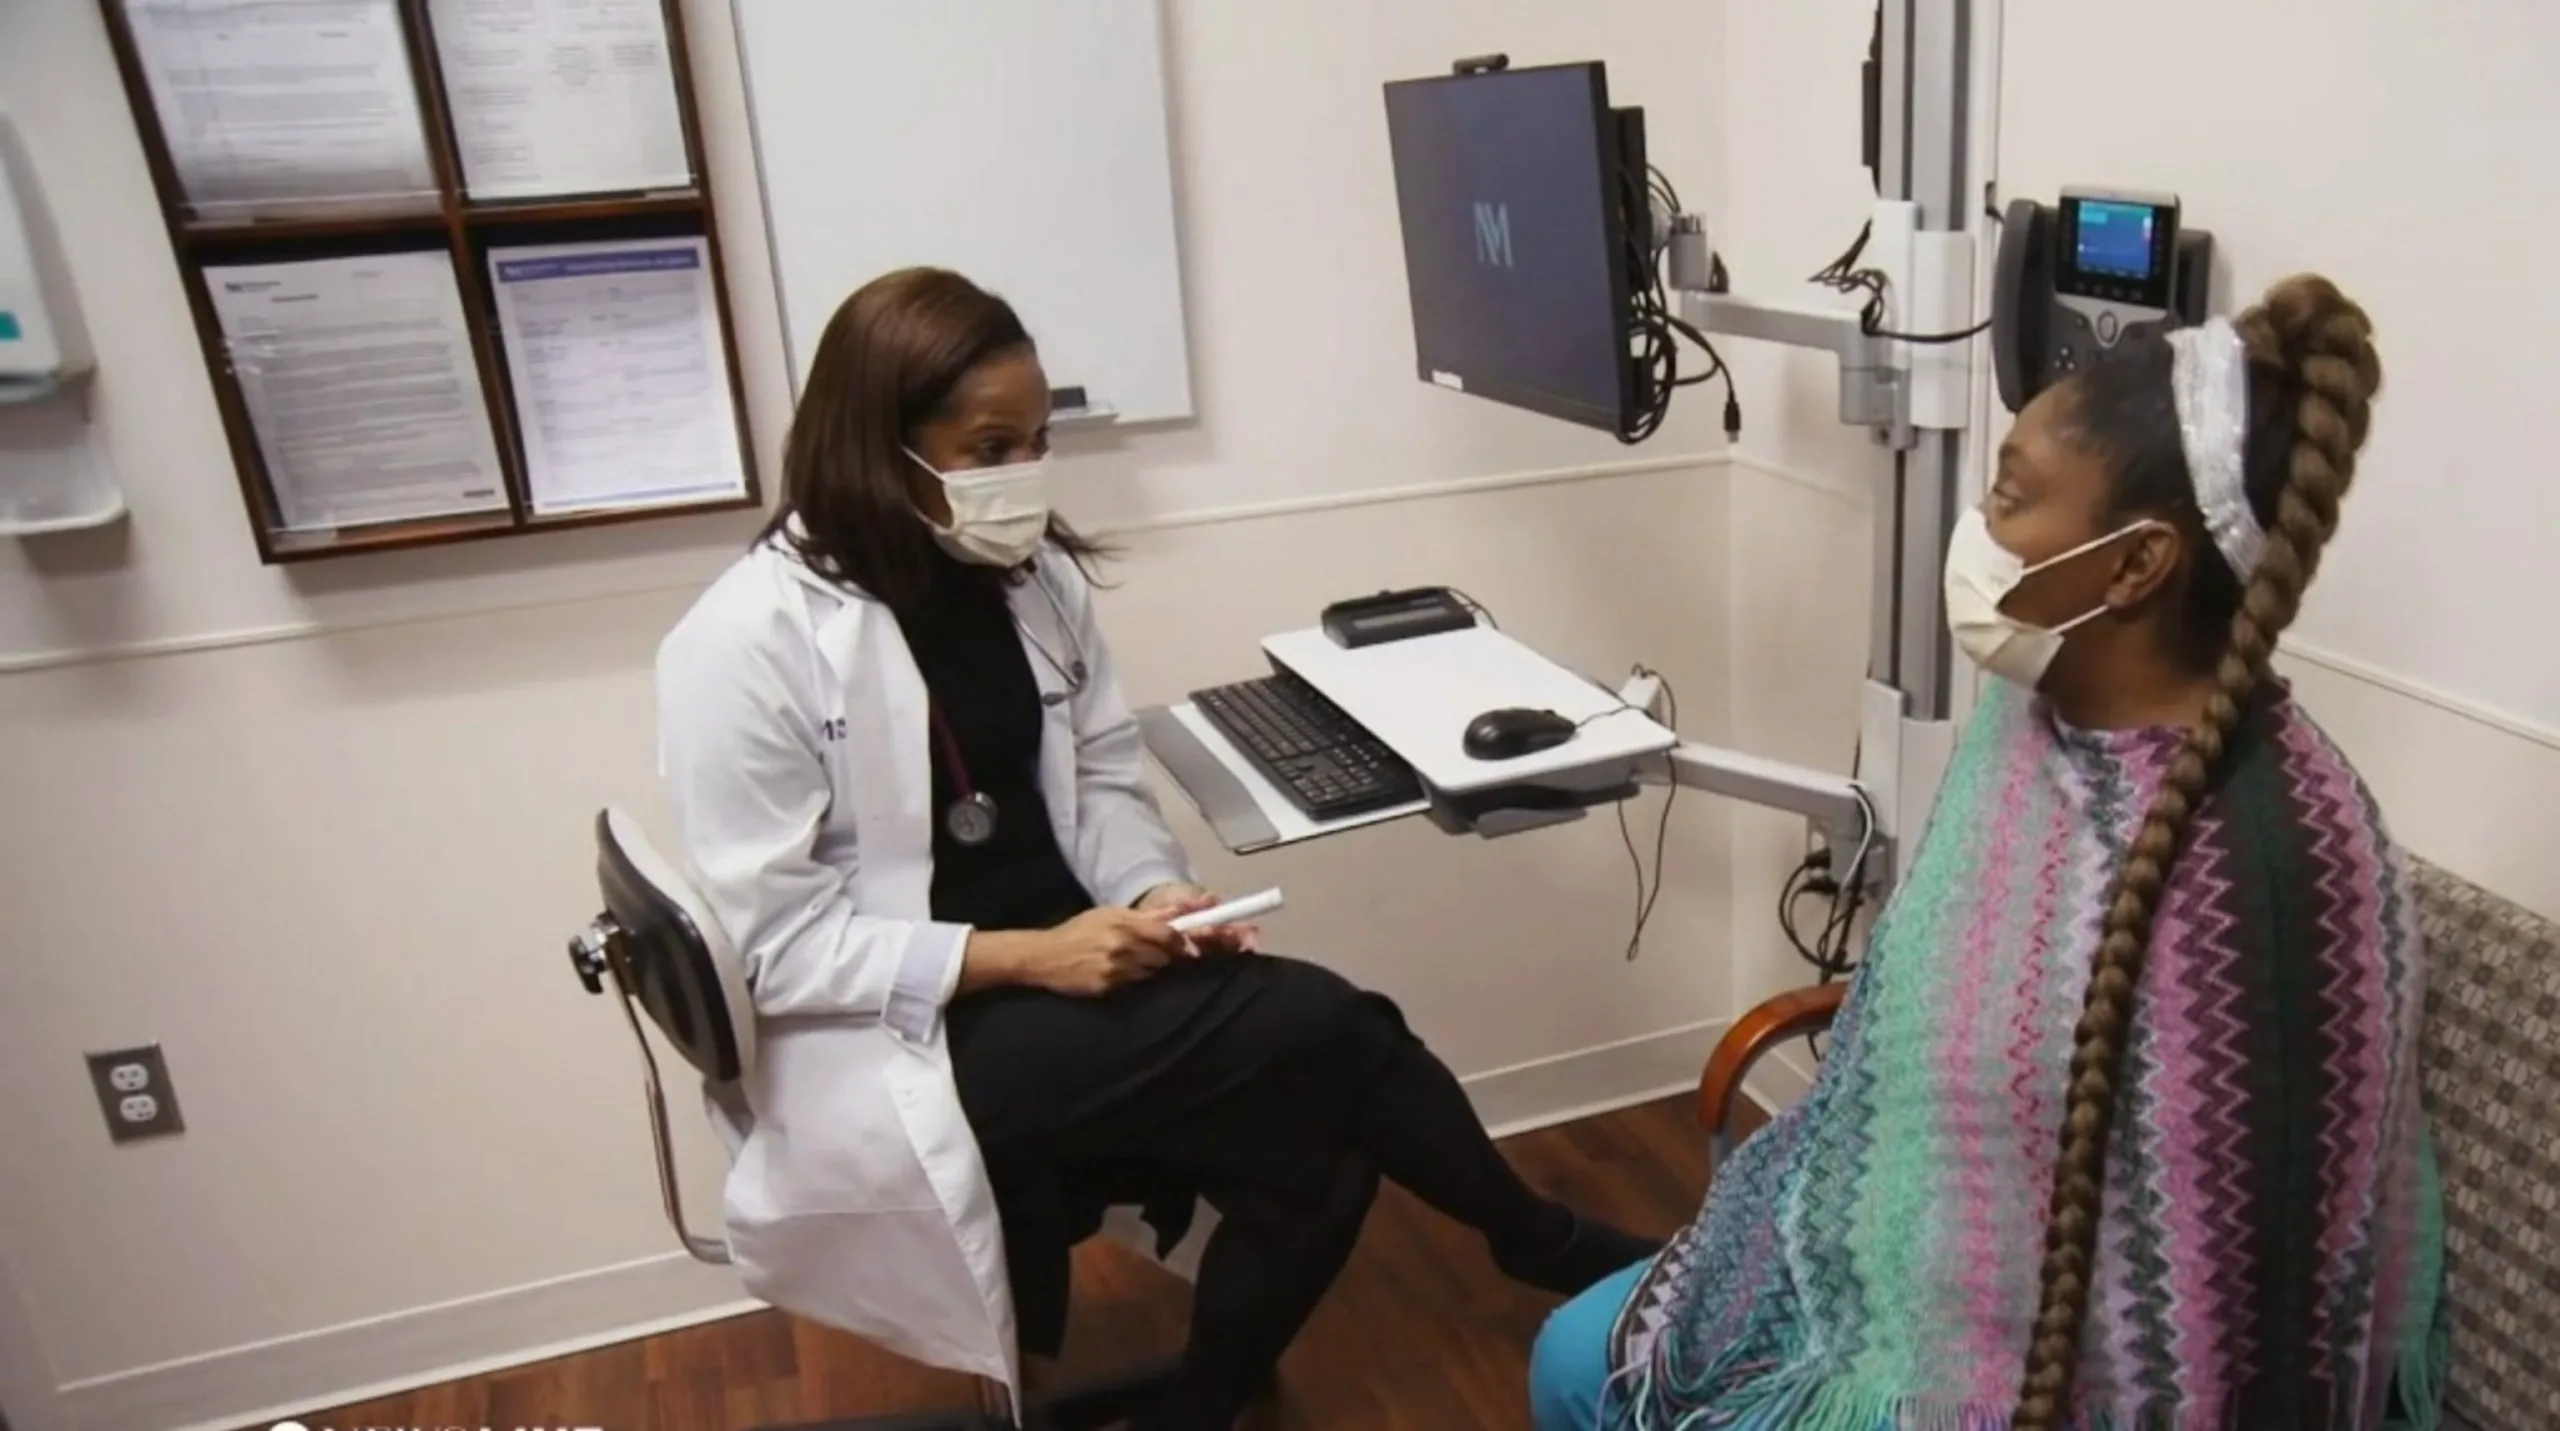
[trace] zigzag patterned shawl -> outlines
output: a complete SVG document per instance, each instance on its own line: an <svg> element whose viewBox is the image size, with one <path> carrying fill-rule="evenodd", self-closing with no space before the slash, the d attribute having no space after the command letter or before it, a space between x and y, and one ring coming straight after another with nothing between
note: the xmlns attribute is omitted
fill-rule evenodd
<svg viewBox="0 0 2560 1431"><path fill-rule="evenodd" d="M2040 700L2004 692L1989 699L1965 734L1905 884L1879 923L1814 1090L1721 1171L1700 1217L1649 1269L1617 1324L1603 1425L1616 1431L1773 1427L1796 1431L1980 1431L2007 1427L2029 1338L2071 1043L2114 877L2181 737L2173 730L2097 734L2060 727ZM2250 713L2163 894L2120 1093L2075 1425L2086 1431L2350 1431L2435 1424L2442 1369L2440 1206L2416 1088L2423 955L2403 865L2369 795L2341 755L2281 689L2270 688Z"/></svg>

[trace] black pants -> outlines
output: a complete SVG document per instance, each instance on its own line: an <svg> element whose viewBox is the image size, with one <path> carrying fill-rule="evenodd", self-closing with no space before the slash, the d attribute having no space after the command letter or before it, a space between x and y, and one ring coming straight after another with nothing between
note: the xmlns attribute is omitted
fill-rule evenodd
<svg viewBox="0 0 2560 1431"><path fill-rule="evenodd" d="M1000 1204L1026 1352L1053 1355L1063 1334L1068 1244L1084 1230L1069 1209L1095 1181L1153 1172L1196 1191L1221 1214L1201 1266L1183 1374L1158 1424L1221 1431L1241 1413L1349 1256L1382 1172L1487 1235L1498 1253L1570 1235L1571 1214L1529 1192L1494 1149L1451 1073L1408 1031L1394 1005L1317 966L1270 956L1229 956L1181 963L1100 999L1081 1000L1021 988L990 991L955 1003L948 1022L958 1090Z"/></svg>

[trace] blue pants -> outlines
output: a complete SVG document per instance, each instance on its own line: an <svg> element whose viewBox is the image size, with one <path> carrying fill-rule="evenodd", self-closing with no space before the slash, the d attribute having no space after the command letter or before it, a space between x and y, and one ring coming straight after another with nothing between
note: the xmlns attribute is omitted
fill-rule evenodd
<svg viewBox="0 0 2560 1431"><path fill-rule="evenodd" d="M1605 1279L1556 1311L1546 1323L1531 1354L1530 1393L1536 1431L1589 1431L1596 1426L1602 1394L1608 1375L1611 1331L1646 1267L1642 1263Z"/></svg>

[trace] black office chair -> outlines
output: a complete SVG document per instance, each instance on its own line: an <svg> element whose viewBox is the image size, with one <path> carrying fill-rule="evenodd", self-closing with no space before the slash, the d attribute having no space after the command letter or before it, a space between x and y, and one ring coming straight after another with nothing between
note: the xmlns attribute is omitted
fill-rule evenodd
<svg viewBox="0 0 2560 1431"><path fill-rule="evenodd" d="M692 1232L684 1213L658 1066L635 1007L646 1012L676 1050L714 1086L735 1086L755 1061L756 1026L742 962L690 881L653 849L636 820L610 807L597 816L598 875L604 910L570 942L570 954L579 978L589 993L603 994L609 979L640 1051L662 1200L669 1222L685 1250L702 1263L731 1265L725 1241ZM1172 1378L1167 1365L1075 1388L1029 1408L1030 1431L1081 1431L1118 1424L1158 1397ZM879 1416L815 1424L796 1431L993 1431L1013 1424L997 1416L971 1410Z"/></svg>

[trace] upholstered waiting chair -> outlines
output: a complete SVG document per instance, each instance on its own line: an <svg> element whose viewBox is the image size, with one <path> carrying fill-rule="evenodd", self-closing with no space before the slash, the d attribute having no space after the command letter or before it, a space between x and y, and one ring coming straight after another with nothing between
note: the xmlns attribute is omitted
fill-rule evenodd
<svg viewBox="0 0 2560 1431"><path fill-rule="evenodd" d="M673 1047L715 1090L735 1088L755 1062L756 1026L742 963L702 899L676 867L654 851L637 822L612 808L597 817L598 877L604 910L570 942L577 975L590 993L616 992L641 1057L663 1209L687 1253L703 1262L727 1266L731 1259L725 1241L693 1232L684 1213L657 1062L639 1016L644 1011ZM1106 1383L1076 1388L1030 1410L1030 1427L1068 1431L1117 1424L1161 1393L1171 1369L1159 1367ZM837 1420L805 1431L959 1431L1008 1425L974 1410Z"/></svg>
<svg viewBox="0 0 2560 1431"><path fill-rule="evenodd" d="M2560 1172L2560 925L2422 862L2416 869L2417 902L2429 952L2429 980L2420 1055L2424 1100L2435 1140L2445 1199L2448 1310L2453 1342L2444 1431L2549 1431L2560 1426ZM1785 1041L1830 1027L1849 986L1836 983L1782 994L1748 1013L1721 1042L1701 1080L1697 1111L1721 1158L1729 1146L1733 1107L1749 1069Z"/></svg>

